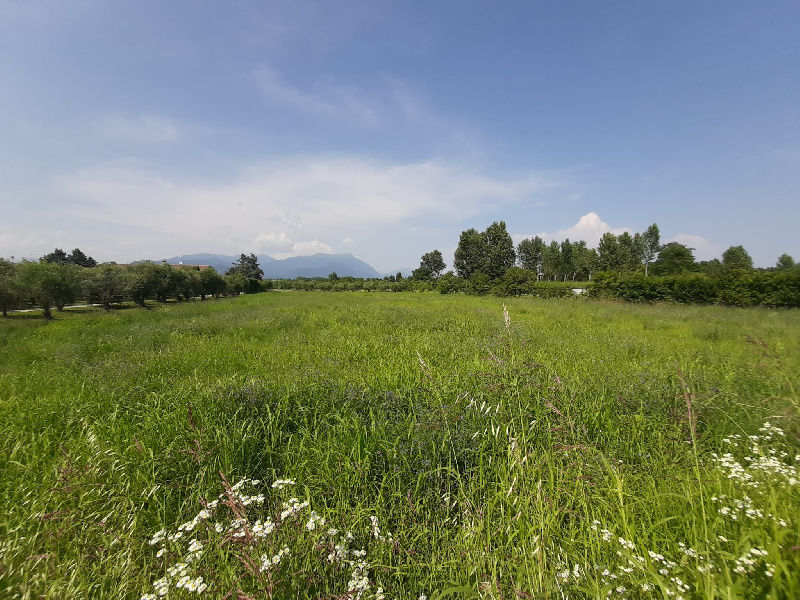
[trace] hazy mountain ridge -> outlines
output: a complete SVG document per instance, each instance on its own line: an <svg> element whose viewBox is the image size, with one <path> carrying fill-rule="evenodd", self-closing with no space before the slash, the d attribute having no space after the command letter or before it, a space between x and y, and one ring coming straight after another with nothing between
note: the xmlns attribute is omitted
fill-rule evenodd
<svg viewBox="0 0 800 600"><path fill-rule="evenodd" d="M348 276L362 278L381 278L380 273L367 263L350 254L327 254L320 253L310 256L299 256L282 259L277 259L265 254L257 256L259 264L263 271L265 279L293 279L297 277L327 277L330 273L335 272L341 277ZM222 275L239 259L238 255L222 255L206 253L177 256L165 259L169 264L209 265L215 268Z"/></svg>

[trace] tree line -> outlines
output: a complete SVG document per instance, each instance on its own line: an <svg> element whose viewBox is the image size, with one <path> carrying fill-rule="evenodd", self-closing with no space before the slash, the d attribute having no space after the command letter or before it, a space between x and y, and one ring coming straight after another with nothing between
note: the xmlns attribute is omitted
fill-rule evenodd
<svg viewBox="0 0 800 600"><path fill-rule="evenodd" d="M590 248L584 240L547 243L539 236L522 240L515 248L504 221L492 223L483 233L472 228L462 232L454 256L453 270L445 272L446 266L438 249L423 255L419 267L413 274L414 280L432 282L441 293L464 292L474 294L490 293L501 296L529 295L543 297L571 296L573 287L587 288L590 297L622 299L628 301L668 301L692 303L712 303L742 306L800 306L800 269L789 254L780 255L774 267L755 270L751 256L742 245L728 247L719 259L697 262L692 248L677 242L661 244L659 226L654 223L642 233L603 234L596 248Z"/></svg>
<svg viewBox="0 0 800 600"><path fill-rule="evenodd" d="M148 300L165 303L169 300L181 301L199 297L204 300L208 297L218 298L224 295L260 292L271 288L272 282L262 280L263 274L254 255L244 255L222 276L212 266L202 269L198 267L147 262L129 265L99 264L76 248L69 256L59 248L35 261L24 260L19 263L0 258L0 307L4 317L13 309L33 307L41 308L45 318L51 318L53 308L59 311L80 300L100 305L108 311L112 306L128 300L145 307Z"/></svg>
<svg viewBox="0 0 800 600"><path fill-rule="evenodd" d="M618 235L608 232L603 234L596 248L590 248L585 241L552 241L548 244L539 236L522 240L515 248L504 221L492 223L483 233L472 228L462 232L454 256L454 275L467 280L478 278L493 282L501 280L513 269L520 269L542 281L591 281L594 273L637 274L663 276L679 275L685 273L703 273L710 276L718 276L725 272L736 269L753 270L753 260L742 245L729 247L719 259L697 262L692 248L677 242L661 244L659 226L654 223L641 233L624 232ZM414 271L414 278L435 280L442 276L446 266L438 249L422 256L419 269ZM774 269L787 269L795 266L793 258L784 253L778 260Z"/></svg>
<svg viewBox="0 0 800 600"><path fill-rule="evenodd" d="M379 279L362 279L331 274L328 278L297 278L293 280L263 281L263 273L254 254L244 254L222 275L212 268L146 262L130 265L100 264L77 248L68 254L59 248L35 261L14 262L0 258L0 308L5 317L13 308L40 307L46 317L81 299L108 308L127 300L145 307L148 300L162 302L261 292L272 289L318 291L435 291L441 293L495 294L501 296L529 295L548 298L572 295L572 287L587 287L592 297L620 298L631 301L667 301L716 303L741 305L800 306L800 268L788 254L781 255L771 269L754 269L752 258L742 245L729 247L718 260L696 262L692 248L676 242L661 244L657 223L641 233L603 234L596 249L582 240L545 243L540 236L525 239L515 246L502 220L480 232L472 228L461 233L450 272L439 249L423 254L411 277L405 278L400 274Z"/></svg>

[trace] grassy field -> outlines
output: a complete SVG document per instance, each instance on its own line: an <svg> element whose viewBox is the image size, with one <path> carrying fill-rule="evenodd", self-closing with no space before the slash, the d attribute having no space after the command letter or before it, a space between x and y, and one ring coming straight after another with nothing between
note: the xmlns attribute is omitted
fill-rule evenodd
<svg viewBox="0 0 800 600"><path fill-rule="evenodd" d="M678 306L639 306L571 300L506 299L508 322L500 299L426 294L273 293L143 310L65 312L49 323L24 314L0 321L0 598L190 598L406 598L800 598L800 419L797 393L800 370L800 312Z"/></svg>

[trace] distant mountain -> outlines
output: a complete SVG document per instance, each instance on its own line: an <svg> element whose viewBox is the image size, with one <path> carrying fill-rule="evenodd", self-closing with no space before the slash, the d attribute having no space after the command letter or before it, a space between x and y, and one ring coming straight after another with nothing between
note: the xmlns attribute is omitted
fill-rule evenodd
<svg viewBox="0 0 800 600"><path fill-rule="evenodd" d="M299 277L327 277L330 273L335 272L341 277L346 276L362 278L379 278L380 274L371 266L350 254L325 254L320 253L310 256L303 256L291 257L281 260L274 260L269 263L261 262L261 256L259 256L259 262L267 278L288 279Z"/></svg>
<svg viewBox="0 0 800 600"><path fill-rule="evenodd" d="M382 277L373 267L350 254L327 254L319 253L311 256L298 256L279 260L267 255L258 255L259 264L263 271L265 279L293 279L297 277L327 277L330 273L335 272L341 277L348 276L362 278L378 278ZM167 263L174 264L211 265L222 275L239 259L238 255L231 256L203 253L188 255L178 256L165 259Z"/></svg>

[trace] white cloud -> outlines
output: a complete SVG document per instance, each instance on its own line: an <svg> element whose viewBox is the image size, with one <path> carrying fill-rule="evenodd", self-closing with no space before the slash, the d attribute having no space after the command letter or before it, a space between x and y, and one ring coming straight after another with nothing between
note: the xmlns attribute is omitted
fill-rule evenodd
<svg viewBox="0 0 800 600"><path fill-rule="evenodd" d="M577 224L565 229L559 229L552 233L542 233L530 235L515 234L512 236L516 242L537 235L547 242L554 241L560 242L567 238L573 241L585 240L588 247L596 247L598 244L603 234L608 232L618 235L626 231L631 232L632 230L626 227L612 227L601 219L596 213L591 212L579 218Z"/></svg>
<svg viewBox="0 0 800 600"><path fill-rule="evenodd" d="M332 251L331 243L360 231L385 240L403 223L420 222L452 225L502 205L530 199L542 190L558 185L538 174L513 180L481 175L473 170L434 161L404 164L387 164L356 158L305 157L250 166L226 182L171 179L135 164L115 163L82 170L60 181L52 193L68 200L61 206L65 213L85 224L84 229L115 231L115 248L126 249L126 241L147 249L146 255L168 255L172 252L208 251L213 242L214 251L232 253L255 251L255 247L298 254ZM288 220L304 232L302 238L282 229ZM118 261L142 258L142 250L138 256L117 257Z"/></svg>
<svg viewBox="0 0 800 600"><path fill-rule="evenodd" d="M351 244L355 242L356 241L352 238L348 236L345 236L341 241L342 244Z"/></svg>
<svg viewBox="0 0 800 600"><path fill-rule="evenodd" d="M276 258L284 258L290 256L310 255L318 253L332 253L333 251L330 246L316 239L308 241L297 241L290 239L284 231L279 234L271 233L262 233L257 236L254 243L258 253L266 252Z"/></svg>
<svg viewBox="0 0 800 600"><path fill-rule="evenodd" d="M118 141L133 142L155 142L159 143L179 141L183 135L177 123L170 119L154 115L124 116L118 115L114 116L108 116L98 119L91 124L94 132L102 137Z"/></svg>
<svg viewBox="0 0 800 600"><path fill-rule="evenodd" d="M707 239L700 236L689 234L679 234L669 241L674 241L694 249L693 253L697 261L710 260L721 257L723 249Z"/></svg>
<svg viewBox="0 0 800 600"><path fill-rule="evenodd" d="M294 243L292 249L294 255L311 255L319 253L333 253L332 248L328 245L316 239L312 240L313 241L299 242Z"/></svg>

